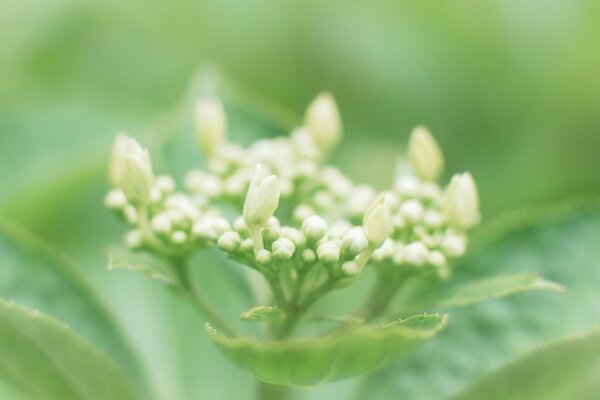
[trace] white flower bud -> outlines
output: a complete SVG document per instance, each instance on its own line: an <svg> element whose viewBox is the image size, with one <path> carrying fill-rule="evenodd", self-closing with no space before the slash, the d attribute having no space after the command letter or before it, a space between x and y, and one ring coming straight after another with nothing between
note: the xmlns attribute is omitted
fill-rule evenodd
<svg viewBox="0 0 600 400"><path fill-rule="evenodd" d="M212 224L213 228L216 233L220 235L226 232L231 230L231 226L227 220L223 218L219 217L213 219Z"/></svg>
<svg viewBox="0 0 600 400"><path fill-rule="evenodd" d="M424 216L423 221L427 227L432 228L438 228L444 223L443 218L441 214L435 211L427 211Z"/></svg>
<svg viewBox="0 0 600 400"><path fill-rule="evenodd" d="M371 244L375 247L379 247L384 243L385 239L389 237L393 231L393 224L390 213L387 194L383 194L378 197L375 200L367 210L363 219L363 227L365 235Z"/></svg>
<svg viewBox="0 0 600 400"><path fill-rule="evenodd" d="M313 208L308 205L304 204L300 204L294 209L293 214L294 219L298 221L303 221L311 216L315 214L315 212Z"/></svg>
<svg viewBox="0 0 600 400"><path fill-rule="evenodd" d="M333 98L329 93L322 93L310 104L306 112L305 119L305 124L312 136L316 145L323 150L328 150L340 140L342 132L340 116L337 107Z"/></svg>
<svg viewBox="0 0 600 400"><path fill-rule="evenodd" d="M302 260L306 263L312 263L316 261L317 257L317 256L313 250L311 249L305 249L302 253Z"/></svg>
<svg viewBox="0 0 600 400"><path fill-rule="evenodd" d="M363 215L373 201L376 196L376 194L373 188L367 185L358 185L352 189L348 197L346 207L349 214L353 216L358 216Z"/></svg>
<svg viewBox="0 0 600 400"><path fill-rule="evenodd" d="M171 231L172 227L172 222L167 214L158 214L152 218L151 223L152 229L156 232L160 234L165 234Z"/></svg>
<svg viewBox="0 0 600 400"><path fill-rule="evenodd" d="M242 216L240 216L235 219L233 223L233 227L235 231L241 234L244 234L248 232L248 228Z"/></svg>
<svg viewBox="0 0 600 400"><path fill-rule="evenodd" d="M449 224L458 229L462 230L466 230L477 224L480 220L478 191L475 183L470 173L457 174L453 177L444 197L443 208L443 212Z"/></svg>
<svg viewBox="0 0 600 400"><path fill-rule="evenodd" d="M262 266L268 266L271 262L273 257L271 253L264 249L262 249L258 251L257 252L255 257L256 263Z"/></svg>
<svg viewBox="0 0 600 400"><path fill-rule="evenodd" d="M215 239L218 235L213 226L212 221L206 218L202 218L194 223L192 227L192 232L194 236L206 240Z"/></svg>
<svg viewBox="0 0 600 400"><path fill-rule="evenodd" d="M187 241L188 237L188 235L183 231L176 231L171 234L171 241L176 244L183 244Z"/></svg>
<svg viewBox="0 0 600 400"><path fill-rule="evenodd" d="M421 188L421 184L418 179L413 176L403 176L396 181L395 185L395 189L398 194L403 197L418 197L420 193Z"/></svg>
<svg viewBox="0 0 600 400"><path fill-rule="evenodd" d="M419 126L414 129L410 137L408 153L412 168L416 175L421 179L425 181L435 181L442 171L444 164L443 154L438 144L427 128Z"/></svg>
<svg viewBox="0 0 600 400"><path fill-rule="evenodd" d="M365 250L368 246L368 241L361 228L353 228L347 233L342 242L342 248L345 254L346 254L351 258L353 258L360 253Z"/></svg>
<svg viewBox="0 0 600 400"><path fill-rule="evenodd" d="M194 192L206 195L210 197L216 197L220 195L223 189L221 180L217 177L213 175L207 173L203 171L191 171L187 176L185 182L187 189Z"/></svg>
<svg viewBox="0 0 600 400"><path fill-rule="evenodd" d="M280 194L277 179L275 175L266 176L260 164L257 164L254 175L251 181L243 208L243 215L246 225L250 228L262 228L267 226L269 220L273 215L278 206Z"/></svg>
<svg viewBox="0 0 600 400"><path fill-rule="evenodd" d="M446 258L441 251L433 251L429 253L428 259L428 263L434 266L439 267L445 266L447 261L446 262Z"/></svg>
<svg viewBox="0 0 600 400"><path fill-rule="evenodd" d="M337 239L341 239L352 229L352 225L348 220L344 219L340 219L332 223L327 233L328 237Z"/></svg>
<svg viewBox="0 0 600 400"><path fill-rule="evenodd" d="M442 241L441 247L445 254L450 257L459 257L465 254L466 250L466 239L464 235L459 235L451 232L447 232Z"/></svg>
<svg viewBox="0 0 600 400"><path fill-rule="evenodd" d="M317 249L317 254L320 261L327 263L334 263L339 261L340 255L340 249L338 245L331 241L327 241L319 245Z"/></svg>
<svg viewBox="0 0 600 400"><path fill-rule="evenodd" d="M424 212L424 208L422 204L419 200L413 200L408 200L404 202L400 205L399 211L401 216L408 222L413 224L421 220L423 216Z"/></svg>
<svg viewBox="0 0 600 400"><path fill-rule="evenodd" d="M160 192L164 194L168 194L172 193L175 189L175 182L172 177L171 177L167 175L161 175L156 178L155 184L155 188L159 190Z"/></svg>
<svg viewBox="0 0 600 400"><path fill-rule="evenodd" d="M150 202L150 193L154 183L154 174L148 151L140 146L139 143L125 135L118 135L115 141L109 167L110 178L113 185L121 189L130 202L140 204L144 204Z"/></svg>
<svg viewBox="0 0 600 400"><path fill-rule="evenodd" d="M341 271L345 274L344 275L351 277L352 276L356 276L360 271L360 269L357 263L352 261L347 261L349 262L345 262L341 267Z"/></svg>
<svg viewBox="0 0 600 400"><path fill-rule="evenodd" d="M317 241L324 237L327 230L327 224L325 220L319 216L313 215L303 221L302 230L307 239L314 241Z"/></svg>
<svg viewBox="0 0 600 400"><path fill-rule="evenodd" d="M119 189L113 189L106 195L104 203L107 208L117 210L122 210L128 205L126 195Z"/></svg>
<svg viewBox="0 0 600 400"><path fill-rule="evenodd" d="M420 266L424 264L427 260L428 256L428 249L423 243L419 242L414 242L407 245L404 250L404 262L416 266Z"/></svg>
<svg viewBox="0 0 600 400"><path fill-rule="evenodd" d="M304 246L306 242L306 238L301 232L296 229L288 227L284 227L282 228L281 229L281 236L289 239L294 243L296 247L300 247Z"/></svg>
<svg viewBox="0 0 600 400"><path fill-rule="evenodd" d="M240 244L241 240L240 236L237 232L233 231L229 231L222 234L219 238L217 244L220 249L226 252L231 253L237 249Z"/></svg>
<svg viewBox="0 0 600 400"><path fill-rule="evenodd" d="M139 230L135 229L137 230L132 230L127 233L125 239L125 245L131 249L137 249L141 247L142 247L144 241L143 238L143 233Z"/></svg>
<svg viewBox="0 0 600 400"><path fill-rule="evenodd" d="M279 260L289 260L293 255L295 250L295 246L293 242L286 238L280 238L273 243L272 246L273 257Z"/></svg>
<svg viewBox="0 0 600 400"><path fill-rule="evenodd" d="M247 252L249 252L253 250L254 248L254 242L252 239L248 238L246 239L245 239L240 243L240 247L242 251Z"/></svg>
<svg viewBox="0 0 600 400"><path fill-rule="evenodd" d="M392 257L394 253L395 249L395 241L389 238L384 241L382 245L374 251L373 256L373 260L380 261L384 259Z"/></svg>
<svg viewBox="0 0 600 400"><path fill-rule="evenodd" d="M219 100L202 99L196 105L196 129L198 141L202 150L209 156L214 155L217 150L224 142L227 128L227 122L225 113L222 104Z"/></svg>
<svg viewBox="0 0 600 400"><path fill-rule="evenodd" d="M129 224L137 224L138 220L138 215L137 211L135 207L131 205L127 205L123 210L125 218Z"/></svg>

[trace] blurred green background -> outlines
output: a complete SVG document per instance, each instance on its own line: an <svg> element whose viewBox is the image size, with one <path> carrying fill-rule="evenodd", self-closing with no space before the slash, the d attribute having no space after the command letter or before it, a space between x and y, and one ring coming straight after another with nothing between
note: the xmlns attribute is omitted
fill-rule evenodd
<svg viewBox="0 0 600 400"><path fill-rule="evenodd" d="M371 1L367 2L250 0L244 1L147 1L0 0L0 212L16 222L20 222L76 258L130 331L142 331L130 336L145 358L161 398L183 398L199 391L210 397L211 380L227 373L251 385L248 377L222 361L204 338L196 353L185 354L185 343L200 340L174 333L187 314L161 317L172 301L163 291L126 274L106 274L106 244L117 241L123 230L102 207L106 159L114 133L123 129L152 143L153 133L179 101L199 67L210 65L248 91L269 99L299 123L304 107L321 89L329 90L336 96L344 122L346 139L333 156L341 168L356 179L383 188L390 183L396 158L414 125L426 124L443 145L449 172L471 170L479 185L485 219L507 210L585 194L600 195L600 2L590 0L417 1ZM200 379L192 379L194 361L208 351L211 368ZM170 358L183 369L165 371L160 365ZM162 344L165 337L178 337L172 348ZM243 306L243 300L222 300L236 302L233 311ZM218 286L219 294L235 289Z"/></svg>

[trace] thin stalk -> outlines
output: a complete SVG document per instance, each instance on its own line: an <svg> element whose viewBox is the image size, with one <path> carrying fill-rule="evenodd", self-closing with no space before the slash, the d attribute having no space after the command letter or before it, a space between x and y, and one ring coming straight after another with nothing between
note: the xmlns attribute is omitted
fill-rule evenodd
<svg viewBox="0 0 600 400"><path fill-rule="evenodd" d="M224 333L229 336L237 336L239 335L237 331L230 323L227 319L223 317L221 312L214 307L196 288L191 278L186 264L184 260L173 260L173 264L181 285L181 293L187 297L191 302L206 318L209 322L213 324Z"/></svg>

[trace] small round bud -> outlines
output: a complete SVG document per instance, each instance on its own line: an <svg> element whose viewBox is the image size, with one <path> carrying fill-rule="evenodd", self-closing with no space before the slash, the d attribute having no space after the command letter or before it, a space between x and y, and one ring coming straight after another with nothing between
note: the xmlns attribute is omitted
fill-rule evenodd
<svg viewBox="0 0 600 400"><path fill-rule="evenodd" d="M301 247L305 245L306 243L306 238L301 232L296 229L287 227L283 227L282 229L281 227L281 236L289 239L294 243L296 247Z"/></svg>
<svg viewBox="0 0 600 400"><path fill-rule="evenodd" d="M294 219L298 221L303 221L308 218L314 215L315 213L314 209L308 205L304 204L301 204L294 209L293 214Z"/></svg>
<svg viewBox="0 0 600 400"><path fill-rule="evenodd" d="M270 252L264 249L260 250L256 252L256 257L255 257L257 264L261 265L262 266L268 266L272 261L273 256Z"/></svg>
<svg viewBox="0 0 600 400"><path fill-rule="evenodd" d="M352 189L348 197L347 203L346 205L347 213L353 216L358 216L363 215L372 203L376 195L376 194L373 188L367 185L358 185Z"/></svg>
<svg viewBox="0 0 600 400"><path fill-rule="evenodd" d="M417 178L413 176L405 176L400 178L396 181L395 188L396 192L401 196L405 198L411 198L418 197L420 192L421 184Z"/></svg>
<svg viewBox="0 0 600 400"><path fill-rule="evenodd" d="M381 261L385 259L390 258L393 256L395 249L395 244L394 240L388 238L384 241L382 245L374 251L373 255L373 259L377 261Z"/></svg>
<svg viewBox="0 0 600 400"><path fill-rule="evenodd" d="M340 257L340 249L338 245L331 241L327 241L319 245L317 249L317 254L320 261L327 263L335 263L339 261Z"/></svg>
<svg viewBox="0 0 600 400"><path fill-rule="evenodd" d="M424 208L420 201L412 199L414 200L408 200L402 203L401 203L399 211L401 216L408 222L413 224L421 220L423 216L424 212Z"/></svg>
<svg viewBox="0 0 600 400"><path fill-rule="evenodd" d="M341 239L351 230L352 226L349 221L345 219L341 219L332 223L327 233L328 237L337 239Z"/></svg>
<svg viewBox="0 0 600 400"><path fill-rule="evenodd" d="M192 192L203 194L210 197L217 197L222 193L223 189L222 180L215 176L199 170L197 171L193 171L188 174L185 181L186 188Z"/></svg>
<svg viewBox="0 0 600 400"><path fill-rule="evenodd" d="M351 258L353 258L360 253L365 250L368 246L368 241L361 228L353 228L347 233L342 242L342 248L345 254L346 254Z"/></svg>
<svg viewBox="0 0 600 400"><path fill-rule="evenodd" d="M175 182L172 177L171 177L167 175L161 175L156 178L155 184L155 188L159 190L161 193L166 194L171 194L175 189Z"/></svg>
<svg viewBox="0 0 600 400"><path fill-rule="evenodd" d="M180 244L178 245L184 244L187 240L188 239L188 235L183 231L176 231L172 233L171 237L171 241L176 244Z"/></svg>
<svg viewBox="0 0 600 400"><path fill-rule="evenodd" d="M219 238L217 244L220 249L226 252L231 253L237 249L240 244L241 240L240 236L237 232L233 231L229 231L222 234Z"/></svg>
<svg viewBox="0 0 600 400"><path fill-rule="evenodd" d="M405 263L410 264L416 266L420 266L424 264L427 260L428 254L428 250L426 246L422 243L418 242L414 242L407 245L404 250L404 259Z"/></svg>
<svg viewBox="0 0 600 400"><path fill-rule="evenodd" d="M465 236L456 234L451 232L445 234L441 244L441 248L446 255L450 257L459 257L465 254L466 250L466 240Z"/></svg>
<svg viewBox="0 0 600 400"><path fill-rule="evenodd" d="M304 220L302 226L302 230L307 239L314 241L317 241L324 237L327 230L327 225L326 221L322 218L316 215L314 215Z"/></svg>
<svg viewBox="0 0 600 400"><path fill-rule="evenodd" d="M132 230L127 233L125 237L125 245L131 249L138 249L142 247L144 242L143 235L142 231L135 229L137 230Z"/></svg>
<svg viewBox="0 0 600 400"><path fill-rule="evenodd" d="M352 261L347 261L349 262L345 262L341 267L341 270L344 274L345 275L349 277L356 276L360 271L360 269L357 263Z"/></svg>
<svg viewBox="0 0 600 400"><path fill-rule="evenodd" d="M254 250L254 243L252 239L248 238L246 239L245 239L240 243L240 247L242 251L246 252L250 252Z"/></svg>
<svg viewBox="0 0 600 400"><path fill-rule="evenodd" d="M212 223L214 231L219 235L231 230L231 226L227 220L223 218L219 217L213 220Z"/></svg>
<svg viewBox="0 0 600 400"><path fill-rule="evenodd" d="M140 146L139 143L125 135L118 135L114 145L109 168L111 181L115 187L120 188L130 202L138 204L147 204L150 200L150 192L154 184L154 174L148 151Z"/></svg>
<svg viewBox="0 0 600 400"><path fill-rule="evenodd" d="M120 210L126 207L128 203L127 204L127 199L124 193L119 189L113 189L106 195L104 203L107 208L116 210Z"/></svg>
<svg viewBox="0 0 600 400"><path fill-rule="evenodd" d="M152 229L156 232L160 234L165 234L170 232L172 228L172 222L167 214L158 214L152 218L151 223Z"/></svg>
<svg viewBox="0 0 600 400"><path fill-rule="evenodd" d="M274 258L282 261L289 260L293 255L295 250L295 246L293 242L286 238L280 238L273 243L272 248Z"/></svg>
<svg viewBox="0 0 600 400"><path fill-rule="evenodd" d="M311 249L305 249L302 253L302 260L306 263L312 263L316 261L317 257L316 253Z"/></svg>
<svg viewBox="0 0 600 400"><path fill-rule="evenodd" d="M445 266L447 261L446 262L446 258L441 251L433 251L429 253L428 259L428 263L434 266L439 267Z"/></svg>
<svg viewBox="0 0 600 400"><path fill-rule="evenodd" d="M419 178L425 181L435 181L443 169L444 163L443 155L438 144L427 128L418 126L414 129L411 135L409 143L408 153L412 169Z"/></svg>
<svg viewBox="0 0 600 400"><path fill-rule="evenodd" d="M428 228L437 228L441 227L444 222L443 220L443 216L439 213L435 211L427 211L424 216L423 221Z"/></svg>
<svg viewBox="0 0 600 400"><path fill-rule="evenodd" d="M242 216L238 217L234 220L233 227L235 231L241 234L247 234L248 232L248 228Z"/></svg>
<svg viewBox="0 0 600 400"><path fill-rule="evenodd" d="M322 209L326 209L330 208L335 204L335 200L333 194L327 191L323 190L321 190L314 194L314 202L317 207Z"/></svg>
<svg viewBox="0 0 600 400"><path fill-rule="evenodd" d="M194 236L205 240L213 239L217 238L218 235L213 226L211 222L208 218L202 218L194 223L192 227L192 232Z"/></svg>

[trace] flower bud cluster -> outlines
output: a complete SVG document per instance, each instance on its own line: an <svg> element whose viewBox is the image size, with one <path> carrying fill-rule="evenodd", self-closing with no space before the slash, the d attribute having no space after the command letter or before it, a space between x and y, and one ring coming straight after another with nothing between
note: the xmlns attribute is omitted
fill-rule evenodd
<svg viewBox="0 0 600 400"><path fill-rule="evenodd" d="M164 175L156 178L150 190L149 200L145 206L141 207L130 201L124 191L118 188L112 190L105 196L105 205L134 227L126 235L125 242L127 246L133 249L148 248L155 251L171 253L175 251L183 252L190 251L199 247L205 247L216 241L221 234L231 228L229 222L221 216L217 209L207 207L206 202L202 199L195 198L187 194L175 191L175 182L171 177Z"/></svg>
<svg viewBox="0 0 600 400"><path fill-rule="evenodd" d="M220 101L204 100L198 103L196 116L198 141L208 157L208 171L194 170L185 179L186 193L176 191L174 180L168 176L154 177L148 152L127 136L119 136L116 140L110 167L110 176L114 189L105 197L106 207L111 208L134 227L125 237L128 247L183 253L214 244L233 259L263 272L289 268L299 271L322 265L335 279L345 280L356 276L369 261L379 266L436 272L441 277L449 276L448 262L466 253L467 231L479 221L479 201L475 182L469 173L455 175L445 189L436 182L443 171L444 160L440 147L426 128L416 128L410 139L408 153L412 173L398 178L393 189L379 194L370 185L356 185L336 167L321 165L322 160L342 136L340 117L332 97L324 93L308 107L303 126L293 131L290 136L258 141L246 148L227 142L225 113ZM233 205L235 212L233 218L225 219L219 210L226 205ZM285 201L286 207L278 206Z"/></svg>
<svg viewBox="0 0 600 400"><path fill-rule="evenodd" d="M217 240L218 247L234 259L259 270L266 268L276 271L282 268L292 268L305 271L319 265L323 266L337 279L352 277L356 276L360 271L362 266L357 261L358 256L367 250L369 242L360 226L353 226L345 220L330 223L318 216L314 215L308 217L301 222L298 227L282 226L279 220L275 217L271 217L266 225L260 232L261 247L257 248L256 239L242 217L235 220L232 229L221 234Z"/></svg>

